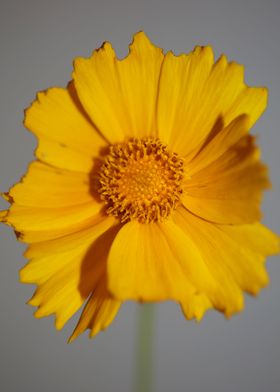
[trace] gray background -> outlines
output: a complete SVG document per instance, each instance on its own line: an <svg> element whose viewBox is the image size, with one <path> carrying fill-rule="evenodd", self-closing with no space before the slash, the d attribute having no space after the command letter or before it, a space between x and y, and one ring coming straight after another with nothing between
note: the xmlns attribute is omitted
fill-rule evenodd
<svg viewBox="0 0 280 392"><path fill-rule="evenodd" d="M212 44L217 55L224 53L246 66L246 81L252 85L267 85L270 90L270 102L268 110L254 128L263 150L263 158L270 166L274 189L266 195L264 204L265 222L279 233L279 199L280 189L279 166L280 83L279 74L279 4L278 0L182 1L105 0L99 1L58 1L2 0L0 22L1 60L0 87L1 111L0 190L4 191L20 178L32 156L36 141L22 126L23 110L33 99L36 91L55 85L64 86L70 77L72 60L75 56L87 56L105 40L111 41L119 54L125 55L133 33L143 28L157 45L176 52L189 51L197 44ZM133 303L125 304L111 328L92 341L84 335L71 345L65 343L76 322L75 317L61 333L54 330L52 317L36 320L32 317L33 309L24 304L33 291L32 286L18 284L18 271L24 262L22 255L25 246L16 242L11 230L1 225L1 271L0 280L1 322L1 342L0 391L66 391L71 392L132 391L134 383L134 361L138 306ZM279 258L269 259L268 266L271 278L271 286L263 291L258 299L247 298L245 312L228 321L216 312L209 312L200 325L184 320L177 306L170 302L156 307L155 367L155 390L159 392L200 391L204 390L219 392L279 391L280 373L280 313ZM0 207L6 207L6 203L1 201Z"/></svg>

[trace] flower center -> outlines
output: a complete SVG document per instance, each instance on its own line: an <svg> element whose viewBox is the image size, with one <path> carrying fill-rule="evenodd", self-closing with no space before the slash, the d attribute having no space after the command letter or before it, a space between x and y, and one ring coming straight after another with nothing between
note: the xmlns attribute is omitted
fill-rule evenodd
<svg viewBox="0 0 280 392"><path fill-rule="evenodd" d="M182 192L181 184L183 176L183 160L175 153L168 152L167 147L161 143L158 139L150 138L133 139L126 143L111 145L109 154L105 158L101 168L99 180L100 184L99 191L102 199L107 206L107 213L120 218L121 222L125 222L135 218L141 223L147 223L159 221L168 216L173 209L176 208Z"/></svg>

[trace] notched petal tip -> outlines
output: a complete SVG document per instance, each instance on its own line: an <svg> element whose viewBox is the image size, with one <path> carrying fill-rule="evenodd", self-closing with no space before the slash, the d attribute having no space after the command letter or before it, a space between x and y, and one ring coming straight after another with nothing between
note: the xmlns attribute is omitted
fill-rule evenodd
<svg viewBox="0 0 280 392"><path fill-rule="evenodd" d="M74 82L75 80L76 72L79 71L80 67L89 62L95 60L96 56L105 56L110 57L114 59L116 58L116 55L114 49L109 41L104 41L100 47L96 49L95 48L89 57L83 57L81 56L74 58L73 63L73 67L74 69L72 75Z"/></svg>
<svg viewBox="0 0 280 392"><path fill-rule="evenodd" d="M0 193L0 195L3 199L11 204L14 202L12 201L14 201L12 196L10 195L10 191L6 192Z"/></svg>
<svg viewBox="0 0 280 392"><path fill-rule="evenodd" d="M172 50L168 50L165 54L165 60L166 62L178 59L181 59L182 61L186 61L191 57L196 60L199 61L203 61L208 64L209 62L212 66L214 63L214 52L212 47L210 46L195 46L193 50L192 51L187 53L183 52L181 52L177 54Z"/></svg>
<svg viewBox="0 0 280 392"><path fill-rule="evenodd" d="M0 211L0 222L5 223L7 223L8 210L4 210Z"/></svg>
<svg viewBox="0 0 280 392"><path fill-rule="evenodd" d="M214 61L214 52L212 46L208 45L196 45L193 50L193 54L196 56L200 56L202 55L207 56L212 59L213 63Z"/></svg>
<svg viewBox="0 0 280 392"><path fill-rule="evenodd" d="M37 92L37 93L35 97L29 106L24 109L24 113L23 124L25 128L32 132L32 121L30 121L30 117L32 117L32 113L35 107L35 111L37 107L40 105L41 105L43 98L48 95L48 92L53 90L58 89L54 87L52 88L47 89Z"/></svg>
<svg viewBox="0 0 280 392"><path fill-rule="evenodd" d="M9 225L11 224L8 221L9 209L5 209L7 210L1 210L0 213L0 223L3 223ZM4 193L0 193L0 197L1 197L7 202L11 204L14 202L14 201L11 195L10 196L10 192L2 192Z"/></svg>
<svg viewBox="0 0 280 392"><path fill-rule="evenodd" d="M117 58L115 51L112 45L109 41L104 41L101 46L93 51L91 55L87 58L82 57L78 57L73 60L73 66L74 70L72 76L75 81L75 76L76 72L85 62L93 60L97 55L105 55L114 59L118 59ZM140 30L140 31L134 34L131 42L129 45L129 54L139 50L140 51L144 50L148 48L158 48L151 41L144 31ZM129 55L122 59L117 60L123 60L129 56Z"/></svg>
<svg viewBox="0 0 280 392"><path fill-rule="evenodd" d="M72 75L75 80L75 74L78 68L84 64L84 62L93 60L97 55L101 55L103 54L114 59L118 59L117 58L115 51L112 45L109 41L104 41L101 46L93 51L91 55L87 58L80 56L74 59L73 62L74 71ZM130 53L146 51L148 48L163 50L155 45L153 43L146 34L143 30L141 30L134 34L131 42L129 45L129 53L126 57L122 59L117 60L123 60L127 58Z"/></svg>
<svg viewBox="0 0 280 392"><path fill-rule="evenodd" d="M268 287L270 283L270 279L268 274L266 270L264 270L264 272L262 276L260 281L256 284L252 284L250 288L249 288L245 291L250 295L254 297L258 297L261 292L264 288Z"/></svg>
<svg viewBox="0 0 280 392"><path fill-rule="evenodd" d="M10 212L9 208L8 210L0 211L0 223L6 224L8 226L12 228L18 241L23 242L24 242L24 237L23 233L17 230L14 224L10 222L9 218Z"/></svg>
<svg viewBox="0 0 280 392"><path fill-rule="evenodd" d="M129 53L127 57L124 58L128 58L131 54L137 54L137 52L140 54L148 53L151 49L152 51L156 50L163 54L163 49L154 44L146 34L145 32L141 30L133 35L133 37L132 41L129 45Z"/></svg>
<svg viewBox="0 0 280 392"><path fill-rule="evenodd" d="M38 307L33 314L33 316L37 319L43 318L43 317L47 315L42 311L41 307Z"/></svg>
<svg viewBox="0 0 280 392"><path fill-rule="evenodd" d="M153 44L147 35L143 30L140 30L134 34L132 40L132 41L129 46L129 47L133 47L134 45L138 45L142 43L143 44L153 45Z"/></svg>
<svg viewBox="0 0 280 392"><path fill-rule="evenodd" d="M97 52L100 51L111 51L114 55L115 53L115 52L113 48L111 43L108 41L104 41L100 47L95 50L94 49L94 53L96 50Z"/></svg>
<svg viewBox="0 0 280 392"><path fill-rule="evenodd" d="M224 309L221 310L217 309L218 310L222 313L223 313L225 318L229 320L232 316L242 312L244 310L245 306L245 304L243 292L241 292L240 296L237 298L236 296L236 300L234 306L228 307Z"/></svg>
<svg viewBox="0 0 280 392"><path fill-rule="evenodd" d="M56 330L58 331L62 330L65 325L66 324L68 320L64 320L66 319L59 316L60 315L53 313L55 314L55 318L54 323Z"/></svg>

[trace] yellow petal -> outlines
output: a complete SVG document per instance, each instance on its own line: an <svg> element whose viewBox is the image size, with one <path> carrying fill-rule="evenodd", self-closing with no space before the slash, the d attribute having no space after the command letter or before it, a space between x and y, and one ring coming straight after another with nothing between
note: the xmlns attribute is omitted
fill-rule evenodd
<svg viewBox="0 0 280 392"><path fill-rule="evenodd" d="M197 134L196 129L192 122L193 117L198 111L201 104L201 96L204 85L208 77L214 62L213 50L209 47L196 47L194 51L187 55L183 54L179 56L175 56L172 52L167 53L163 62L159 87L158 108L157 113L159 138L171 148L175 149L177 145L176 141L180 140L179 145L183 143L182 149L179 148L179 152L183 151L184 156L186 152L186 144L191 151L195 147L197 138L205 137L203 128L199 130L200 134Z"/></svg>
<svg viewBox="0 0 280 392"><path fill-rule="evenodd" d="M4 210L0 211L0 222L5 222L7 215L8 211L7 213L7 210Z"/></svg>
<svg viewBox="0 0 280 392"><path fill-rule="evenodd" d="M101 331L106 329L111 324L115 317L120 307L121 302L111 297L107 291L106 286L106 282L104 278L98 285L96 289L92 294L85 307L82 313L78 323L74 331L69 340L71 342L87 329L91 329L90 337L94 337Z"/></svg>
<svg viewBox="0 0 280 392"><path fill-rule="evenodd" d="M278 254L280 250L280 237L269 229L263 225L259 223L243 225L225 225L221 226L222 230L231 238L233 238L239 244L247 248L251 251L265 256Z"/></svg>
<svg viewBox="0 0 280 392"><path fill-rule="evenodd" d="M161 139L165 141L169 147L184 156L192 155L205 141L222 115L226 126L236 117L244 113L249 115L249 127L253 124L262 113L266 106L267 100L267 90L263 88L249 88L244 84L243 67L236 63L227 61L224 55L213 65L213 54L211 48L197 48L187 56L182 55L177 57L171 54L166 55L162 68L159 95L158 118L159 135Z"/></svg>
<svg viewBox="0 0 280 392"><path fill-rule="evenodd" d="M72 172L63 169L55 168L40 162L36 161L30 165L27 173L23 178L20 183L16 184L4 197L12 204L10 208L6 213L2 220L13 227L22 240L26 242L33 242L42 241L59 237L72 233L92 225L103 219L103 205L100 201L95 189L95 180L85 173Z"/></svg>
<svg viewBox="0 0 280 392"><path fill-rule="evenodd" d="M213 305L208 297L204 294L199 293L199 294L194 295L191 301L189 298L183 299L181 299L181 308L183 313L187 319L191 319L195 318L198 322L199 321L201 320L206 310L213 308Z"/></svg>
<svg viewBox="0 0 280 392"><path fill-rule="evenodd" d="M32 245L26 254L31 260L20 272L21 281L25 283L34 283L39 285L34 295L28 303L34 306L38 306L38 310L34 313L36 317L43 317L54 313L56 316L56 328L61 329L67 321L81 306L85 300L95 289L99 283L105 277L107 255L112 241L116 234L119 228L111 226L112 220L107 217L104 221L82 233L63 238L60 240L48 241L40 244Z"/></svg>
<svg viewBox="0 0 280 392"><path fill-rule="evenodd" d="M111 143L123 141L126 137L141 137L155 134L155 111L159 76L163 57L162 50L151 44L145 33L141 32L135 35L134 40L130 47L130 54L123 60L118 60L111 45L107 42L88 59L78 58L74 64L75 70L73 76L80 99L88 114L103 134Z"/></svg>
<svg viewBox="0 0 280 392"><path fill-rule="evenodd" d="M22 179L19 183L12 187L6 195L7 199L21 206L28 206L38 208L62 208L70 206L77 206L91 202L95 202L89 175L85 173L73 172L66 170L52 167L42 162L34 161L29 165L27 174Z"/></svg>
<svg viewBox="0 0 280 392"><path fill-rule="evenodd" d="M101 208L99 204L93 201L79 206L73 206L62 208L38 208L26 206L22 206L17 204L12 204L5 219L5 223L11 225L16 231L22 241L32 243L32 242L43 241L63 236L80 230L95 224L104 218L104 214L100 212Z"/></svg>
<svg viewBox="0 0 280 392"><path fill-rule="evenodd" d="M33 283L40 284L48 280L50 276L61 269L64 264L62 263L68 263L67 258L62 256L66 253L70 255L75 251L80 252L82 248L87 248L96 238L100 236L110 228L115 226L116 222L113 218L107 217L102 219L97 223L87 228L60 238L40 242L32 243L25 252L25 257L31 261L21 270L21 279L26 283ZM58 263L56 256L61 260Z"/></svg>
<svg viewBox="0 0 280 392"><path fill-rule="evenodd" d="M190 162L187 163L187 174L189 178L204 168L208 166L219 158L224 154L244 136L248 133L249 127L249 119L248 115L241 115L233 120L228 126L224 127L224 122L221 118L221 128L210 140L206 140L205 145L201 147L201 149Z"/></svg>
<svg viewBox="0 0 280 392"><path fill-rule="evenodd" d="M124 226L118 234L110 250L108 262L108 289L115 297L121 300L130 299L149 301L172 299L180 302L188 318L196 317L200 319L205 310L213 305L219 309L224 309L228 304L241 307L240 302L241 294L239 289L233 281L232 285L239 293L239 297L228 300L228 293L224 292L222 285L214 279L200 253L199 249L190 236L186 235L179 227L170 220L166 220L162 223L147 225L132 221ZM229 307L230 312L233 309Z"/></svg>
<svg viewBox="0 0 280 392"><path fill-rule="evenodd" d="M242 309L243 307L243 298L241 290L230 271L227 267L224 261L224 257L226 257L226 249L222 252L220 252L221 247L218 243L215 238L211 239L211 227L208 232L208 227L203 220L195 217L186 211L183 207L179 207L174 213L173 218L175 222L193 242L199 251L201 257L208 268L209 272L215 280L217 285L216 288L216 301L211 301L216 309L224 312L228 316Z"/></svg>
<svg viewBox="0 0 280 392"><path fill-rule="evenodd" d="M257 222L261 218L260 205L263 190L270 186L268 178L267 169L259 160L259 150L255 147L253 138L249 136L245 136L237 143L221 156L209 165L192 175L192 177L185 182L185 192L181 200L185 207L197 215L203 218L217 223L236 224Z"/></svg>
<svg viewBox="0 0 280 392"><path fill-rule="evenodd" d="M135 221L131 221L123 226L112 245L109 255L108 264L108 289L115 297L121 300L130 299L150 301L169 299L177 299L183 295L190 296L194 293L195 289L185 277L180 265L172 253L170 245L164 235L162 224L142 224Z"/></svg>
<svg viewBox="0 0 280 392"><path fill-rule="evenodd" d="M164 233L172 250L173 257L179 262L182 269L188 279L196 289L196 295L191 298L185 296L180 298L181 304L185 312L190 311L194 311L197 319L201 318L205 310L212 306L229 314L231 314L236 311L242 309L243 305L243 299L240 290L234 282L222 281L218 279L219 275L215 275L212 270L211 266L205 259L205 255L201 251L200 238L197 242L191 232L185 226L180 219L180 211L184 207L179 207L173 215L174 222L163 223ZM224 285L229 286L232 291L228 292ZM179 218L175 218L179 215Z"/></svg>
<svg viewBox="0 0 280 392"><path fill-rule="evenodd" d="M121 87L124 99L124 104L129 124L130 135L137 137L156 136L156 116L156 103L158 92L159 77L162 63L164 56L162 50L152 44L143 32L140 32L135 35L132 43L130 46L130 52L128 56L117 64Z"/></svg>
<svg viewBox="0 0 280 392"><path fill-rule="evenodd" d="M52 88L44 92L40 92L31 106L26 111L24 125L38 137L39 143L36 153L37 157L41 160L57 167L75 171L86 172L90 172L93 166L93 158L98 155L101 148L107 145L105 139L101 137L83 109L78 99L72 83L66 89L60 88Z"/></svg>
<svg viewBox="0 0 280 392"><path fill-rule="evenodd" d="M235 295L240 296L236 286L237 284L241 289L255 295L260 289L268 284L268 276L264 266L265 255L279 252L279 238L274 234L260 224L234 226L213 224L196 217L183 208L179 208L174 216L175 222L184 230L188 233L194 242L200 247L200 251L212 274L224 287L229 297ZM266 242L266 245L260 245ZM258 241L259 245L255 246Z"/></svg>
<svg viewBox="0 0 280 392"><path fill-rule="evenodd" d="M245 113L249 115L249 126L251 127L258 119L266 108L268 99L268 92L267 88L263 87L255 88L249 87L245 87L242 92L241 92L228 110L224 114L225 120L227 124L242 113Z"/></svg>

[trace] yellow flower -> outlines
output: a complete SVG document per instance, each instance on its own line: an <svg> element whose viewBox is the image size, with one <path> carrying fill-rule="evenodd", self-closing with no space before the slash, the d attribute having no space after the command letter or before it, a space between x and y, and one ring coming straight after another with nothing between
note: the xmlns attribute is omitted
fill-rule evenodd
<svg viewBox="0 0 280 392"><path fill-rule="evenodd" d="M269 186L266 167L260 162L260 153L249 130L267 106L267 89L247 87L244 83L243 67L222 56L215 63L211 47L197 47L188 55L175 56L171 51L166 54L151 43L142 31L135 36L126 59L118 60L112 47L107 42L88 59L75 59L73 78L67 88L53 88L38 94L37 99L26 112L25 125L39 140L35 161L30 164L27 175L5 195L11 205L8 211L2 211L1 220L14 228L19 239L29 244L25 255L30 262L20 271L21 282L37 284L38 288L29 303L37 307L36 318L56 314L56 326L59 330L83 304L87 301L71 340L88 328L92 337L112 322L122 302L126 300L149 301L173 300L180 304L186 317L200 319L208 308L214 308L229 316L243 308L243 291L254 295L269 282L264 263L266 256L279 252L279 238L259 222L262 191Z"/></svg>

